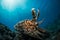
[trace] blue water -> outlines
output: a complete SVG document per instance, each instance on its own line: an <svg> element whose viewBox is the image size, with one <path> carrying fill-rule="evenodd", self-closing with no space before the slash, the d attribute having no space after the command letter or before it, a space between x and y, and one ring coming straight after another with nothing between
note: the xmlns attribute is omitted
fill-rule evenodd
<svg viewBox="0 0 60 40"><path fill-rule="evenodd" d="M26 8L25 9L21 9L20 6L17 6L15 10L14 8L14 11L9 11L5 9L4 10L0 4L0 22L1 23L2 23L9 27L10 29L14 29L14 27L13 27L17 22L27 19L32 19L31 9L34 8L38 9L39 7L40 11L40 16L38 20L38 21L44 19L45 19L43 23L41 25L42 29L43 28L48 24L52 23L56 18L57 20L58 13L59 15L59 11L60 9L59 8L60 4L59 6L59 1L57 0L27 0L26 5L25 3ZM0 3L1 3L2 0L0 0Z"/></svg>

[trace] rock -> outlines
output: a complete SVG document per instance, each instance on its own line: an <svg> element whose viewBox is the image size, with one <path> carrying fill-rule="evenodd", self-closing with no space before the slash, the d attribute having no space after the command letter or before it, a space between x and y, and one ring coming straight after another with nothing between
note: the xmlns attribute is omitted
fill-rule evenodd
<svg viewBox="0 0 60 40"><path fill-rule="evenodd" d="M0 40L14 40L15 34L15 33L11 31L8 27L0 23Z"/></svg>

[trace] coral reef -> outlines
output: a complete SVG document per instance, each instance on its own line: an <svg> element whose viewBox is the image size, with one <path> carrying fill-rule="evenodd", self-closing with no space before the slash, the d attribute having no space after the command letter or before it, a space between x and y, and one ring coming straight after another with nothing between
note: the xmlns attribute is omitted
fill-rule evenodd
<svg viewBox="0 0 60 40"><path fill-rule="evenodd" d="M46 39L41 39L27 35L28 34L21 33L18 31L15 32L10 30L8 27L0 23L0 40L60 40L60 31L59 29L56 33L55 31L54 34L53 33L49 33L53 35L51 36L50 34L51 37L50 37ZM41 37L42 35L39 36ZM46 35L48 35L47 33ZM42 37L42 38L43 38L44 37Z"/></svg>

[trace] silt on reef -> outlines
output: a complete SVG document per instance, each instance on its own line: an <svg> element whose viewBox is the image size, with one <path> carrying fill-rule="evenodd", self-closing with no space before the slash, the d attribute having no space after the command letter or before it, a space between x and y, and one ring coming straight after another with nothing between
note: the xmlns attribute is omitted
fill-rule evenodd
<svg viewBox="0 0 60 40"><path fill-rule="evenodd" d="M40 10L38 8L37 12L38 10L37 15L35 9L36 8L32 8L32 13L33 19L29 20L25 20L21 22L18 23L14 26L16 30L20 33L26 34L32 37L40 39L44 39L48 37L47 33L48 34L50 33L48 33L44 30L43 30L37 26L42 23L44 20L37 22L37 18L38 19L40 14Z"/></svg>

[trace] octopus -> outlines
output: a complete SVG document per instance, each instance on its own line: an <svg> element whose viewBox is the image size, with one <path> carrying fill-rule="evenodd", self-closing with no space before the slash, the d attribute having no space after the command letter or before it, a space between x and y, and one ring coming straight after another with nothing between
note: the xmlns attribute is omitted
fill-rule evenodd
<svg viewBox="0 0 60 40"><path fill-rule="evenodd" d="M40 24L44 21L44 19L38 22L37 21L38 17L39 19L40 14L40 10L38 9L36 14L35 8L32 8L32 16L33 18L31 20L27 19L28 20L21 21L14 26L16 30L22 31L22 32L31 36L39 38L40 36L37 34L44 35L42 33L46 32L47 31L43 30L37 26ZM33 36L33 34L34 34L34 35Z"/></svg>
<svg viewBox="0 0 60 40"><path fill-rule="evenodd" d="M31 32L35 30L38 26L39 23L40 25L43 21L44 20L37 22L37 20L40 14L40 10L38 8L37 12L38 10L37 15L35 9L36 8L32 8L32 17L34 17L30 20L26 20L23 22L21 22L22 24L19 23L19 27L22 27L23 25L23 27L26 31Z"/></svg>

